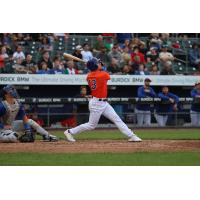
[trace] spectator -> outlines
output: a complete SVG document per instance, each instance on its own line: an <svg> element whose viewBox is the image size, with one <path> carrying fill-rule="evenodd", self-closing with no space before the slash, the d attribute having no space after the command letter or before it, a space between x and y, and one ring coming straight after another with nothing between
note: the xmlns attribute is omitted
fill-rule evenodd
<svg viewBox="0 0 200 200"><path fill-rule="evenodd" d="M8 46L12 45L12 35L8 33L3 33L1 34L0 43L2 45L10 45Z"/></svg>
<svg viewBox="0 0 200 200"><path fill-rule="evenodd" d="M36 64L32 59L32 55L31 54L27 54L26 58L22 63L22 67L23 65L27 73L34 74L36 73L37 69L37 65Z"/></svg>
<svg viewBox="0 0 200 200"><path fill-rule="evenodd" d="M77 57L81 59L83 59L83 57L81 53L83 50L82 46L81 45L77 45L74 52L73 51L73 56ZM75 60L74 62L76 62Z"/></svg>
<svg viewBox="0 0 200 200"><path fill-rule="evenodd" d="M130 40L128 39L126 39L123 44L120 44L120 47L122 50L127 47L130 51Z"/></svg>
<svg viewBox="0 0 200 200"><path fill-rule="evenodd" d="M48 37L43 37L41 42L40 51L52 51L53 48L52 45L51 45L49 40Z"/></svg>
<svg viewBox="0 0 200 200"><path fill-rule="evenodd" d="M80 93L74 97L78 98L91 98L92 96L88 94L87 87L85 86L81 86L80 89ZM88 105L85 106L88 108ZM88 109L87 110L88 112Z"/></svg>
<svg viewBox="0 0 200 200"><path fill-rule="evenodd" d="M9 59L9 57L6 51L6 47L4 45L1 49L0 56L0 73L3 72L5 66L5 62Z"/></svg>
<svg viewBox="0 0 200 200"><path fill-rule="evenodd" d="M160 50L162 43L162 41L159 36L159 33L151 33L150 37L149 38L148 46L150 47L154 47L158 50Z"/></svg>
<svg viewBox="0 0 200 200"><path fill-rule="evenodd" d="M133 48L137 46L138 48L142 42L139 38L135 37L136 38L132 39L129 45L130 49L135 49Z"/></svg>
<svg viewBox="0 0 200 200"><path fill-rule="evenodd" d="M189 52L189 59L191 66L196 68L196 69L200 71L200 52L199 45L197 43L193 43L192 48Z"/></svg>
<svg viewBox="0 0 200 200"><path fill-rule="evenodd" d="M129 74L133 74L132 71L132 67L131 66L127 64L128 65L125 65L122 69L122 74L126 75Z"/></svg>
<svg viewBox="0 0 200 200"><path fill-rule="evenodd" d="M135 46L133 50L133 53L131 53L131 61L134 63L139 65L140 64L145 64L146 63L145 58L143 53L141 53L138 46Z"/></svg>
<svg viewBox="0 0 200 200"><path fill-rule="evenodd" d="M160 74L161 75L174 75L177 74L173 71L172 66L172 65L171 61L167 61L164 65L164 66Z"/></svg>
<svg viewBox="0 0 200 200"><path fill-rule="evenodd" d="M37 42L41 42L44 35L45 34L39 33L29 33L29 34L31 41Z"/></svg>
<svg viewBox="0 0 200 200"><path fill-rule="evenodd" d="M145 104L141 104L139 102L136 106L137 122L138 126L140 126L141 127L144 123L144 125L149 126L151 125L151 116L150 105L149 103ZM145 98L149 97L153 98L156 97L156 93L154 91L150 86L151 79L147 78L144 81L144 86L139 87L137 93L137 97L140 98Z"/></svg>
<svg viewBox="0 0 200 200"><path fill-rule="evenodd" d="M110 63L110 64L107 69L109 73L110 72L112 74L121 74L121 68L118 62L115 58L112 58L111 62Z"/></svg>
<svg viewBox="0 0 200 200"><path fill-rule="evenodd" d="M76 95L76 97L79 97L77 98L82 97L84 97L82 98L87 97L91 95L87 95L87 90L86 86L81 86L80 89L80 94Z"/></svg>
<svg viewBox="0 0 200 200"><path fill-rule="evenodd" d="M128 46L124 46L122 56L122 60L124 64L128 64L131 60L131 55L130 54L129 47Z"/></svg>
<svg viewBox="0 0 200 200"><path fill-rule="evenodd" d="M149 71L150 67L151 68L154 63L155 62L152 62L150 57L147 57L146 59L146 63L145 65Z"/></svg>
<svg viewBox="0 0 200 200"><path fill-rule="evenodd" d="M169 88L167 86L163 86L162 88L162 92L159 93L158 96L161 100L161 103L156 106L156 112L155 117L157 121L158 125L162 127L166 125L169 115L170 113L170 117L173 111L177 111L177 105L179 101L179 100L178 96L174 94L169 92Z"/></svg>
<svg viewBox="0 0 200 200"><path fill-rule="evenodd" d="M13 68L15 73L22 74L26 74L27 72L26 68L22 65L22 59L21 58L17 58L16 61L16 63L11 67Z"/></svg>
<svg viewBox="0 0 200 200"><path fill-rule="evenodd" d="M49 73L52 74L64 74L64 68L61 62L59 57L55 57L53 63L53 68L49 70Z"/></svg>
<svg viewBox="0 0 200 200"><path fill-rule="evenodd" d="M157 63L158 63L159 58L158 60L159 56L157 52L157 48L153 47L152 48L151 46L150 51L149 50L146 54L147 59L150 58L150 61Z"/></svg>
<svg viewBox="0 0 200 200"><path fill-rule="evenodd" d="M74 61L70 60L72 61L68 61L67 64L67 68L66 68L64 73L66 74L73 75L78 74L78 72L75 68Z"/></svg>
<svg viewBox="0 0 200 200"><path fill-rule="evenodd" d="M8 60L12 60L12 58L10 58L10 57L13 53L13 51L11 47L13 47L7 44L5 44L4 47L6 48L6 52L9 56L9 57L10 59Z"/></svg>
<svg viewBox="0 0 200 200"><path fill-rule="evenodd" d="M191 93L191 97L195 98L194 99L192 104L190 113L191 121L191 125L194 126L200 126L200 82L196 82L198 83L195 83L195 87L192 89Z"/></svg>
<svg viewBox="0 0 200 200"><path fill-rule="evenodd" d="M81 59L83 59L82 54L81 55L82 50L83 50L81 45L77 45L75 51L73 52L73 56L77 57ZM86 65L85 64L80 62L74 61L75 62L75 66L79 71L80 74L82 74L86 68Z"/></svg>
<svg viewBox="0 0 200 200"><path fill-rule="evenodd" d="M24 41L25 35L24 33L18 33L13 35L15 35L15 41L16 41L18 45L22 45L23 47L26 43L25 39Z"/></svg>
<svg viewBox="0 0 200 200"><path fill-rule="evenodd" d="M40 65L41 67L37 72L37 74L49 74L49 71L47 63L43 61L43 63L42 61Z"/></svg>
<svg viewBox="0 0 200 200"><path fill-rule="evenodd" d="M98 35L97 40L94 45L93 52L97 53L101 51L102 48L104 48L104 44L103 37L102 35Z"/></svg>
<svg viewBox="0 0 200 200"><path fill-rule="evenodd" d="M164 66L166 62L172 62L174 59L174 55L173 57L172 53L168 52L168 45L163 45L162 48L162 50L160 54L159 53L159 58L162 66Z"/></svg>
<svg viewBox="0 0 200 200"><path fill-rule="evenodd" d="M107 53L106 47L101 47L100 51L96 54L96 57L99 59L107 66L109 62L109 57Z"/></svg>
<svg viewBox="0 0 200 200"><path fill-rule="evenodd" d="M172 42L170 40L170 34L168 33L161 33L161 37L160 38L162 42L162 45L164 45L164 44L170 47L172 44Z"/></svg>
<svg viewBox="0 0 200 200"><path fill-rule="evenodd" d="M150 75L160 75L160 72L157 65L155 63L151 66Z"/></svg>
<svg viewBox="0 0 200 200"><path fill-rule="evenodd" d="M38 63L38 65L39 69L43 69L42 68L41 64L44 62L47 64L47 68L52 69L53 67L53 65L50 59L50 56L48 51L44 51L42 54L42 58L41 59Z"/></svg>
<svg viewBox="0 0 200 200"><path fill-rule="evenodd" d="M114 44L113 48L112 49L108 54L109 58L112 63L113 59L115 59L115 62L118 64L116 65L120 65L120 64L122 60L122 56L119 50L119 48L118 44Z"/></svg>
<svg viewBox="0 0 200 200"><path fill-rule="evenodd" d="M148 70L146 69L145 65L141 63L140 65L139 63L139 67L137 71L135 71L135 75L149 75L150 74Z"/></svg>
<svg viewBox="0 0 200 200"><path fill-rule="evenodd" d="M131 40L132 38L132 34L130 33L117 33L116 36L117 34L117 39L118 43L122 44L123 43L124 43L126 39Z"/></svg>
<svg viewBox="0 0 200 200"><path fill-rule="evenodd" d="M83 51L81 52L83 60L88 61L92 59L93 57L91 50L90 52L90 47L86 42L83 46Z"/></svg>
<svg viewBox="0 0 200 200"><path fill-rule="evenodd" d="M25 56L22 50L22 47L21 46L17 46L16 52L14 52L13 56L13 60L15 60L19 59L24 60L25 58Z"/></svg>
<svg viewBox="0 0 200 200"><path fill-rule="evenodd" d="M24 34L24 41L28 42L31 41L32 41L31 35L29 33L25 33L27 34Z"/></svg>
<svg viewBox="0 0 200 200"><path fill-rule="evenodd" d="M146 48L146 44L145 43L141 41L140 45L137 47L139 47L139 51L144 55L146 55L148 49Z"/></svg>
<svg viewBox="0 0 200 200"><path fill-rule="evenodd" d="M105 46L107 51L111 51L113 47L114 41L114 39L110 37L108 37L104 39L104 46Z"/></svg>

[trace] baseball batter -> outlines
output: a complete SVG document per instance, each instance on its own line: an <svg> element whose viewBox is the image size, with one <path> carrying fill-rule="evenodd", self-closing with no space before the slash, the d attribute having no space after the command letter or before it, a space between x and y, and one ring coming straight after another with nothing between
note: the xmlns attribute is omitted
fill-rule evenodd
<svg viewBox="0 0 200 200"><path fill-rule="evenodd" d="M110 80L110 75L106 72L101 70L103 65L101 61L96 58L93 58L87 62L87 66L88 68L91 72L88 74L87 79L88 84L91 90L92 97L90 101L89 102L89 108L90 112L89 121L88 123L85 123L74 128L66 130L64 133L68 141L73 142L77 141L73 138L73 135L75 135L84 131L87 131L95 129L98 123L101 116L102 115L104 116L114 123L123 134L128 137L130 142L138 142L142 141L139 137L134 134L120 118L116 113L112 107L107 101L107 81Z"/></svg>
<svg viewBox="0 0 200 200"><path fill-rule="evenodd" d="M200 104L198 103L196 103L194 102L191 107L190 115L191 119L191 125L194 126L200 126ZM195 98L200 99L200 82L196 82L198 83L195 83L195 87L194 88L191 92L191 98L192 96L195 100Z"/></svg>
<svg viewBox="0 0 200 200"><path fill-rule="evenodd" d="M31 119L28 119L25 112L23 105L17 100L19 96L15 88L11 85L6 85L1 92L3 97L3 101L1 102L0 103L0 141L3 142L15 142L19 140L19 141L24 142L34 142L34 134L32 133L32 129L33 129L42 136L45 141L57 141L57 137L53 135L51 135L44 129L41 126ZM24 131L26 133L21 134L20 131Z"/></svg>

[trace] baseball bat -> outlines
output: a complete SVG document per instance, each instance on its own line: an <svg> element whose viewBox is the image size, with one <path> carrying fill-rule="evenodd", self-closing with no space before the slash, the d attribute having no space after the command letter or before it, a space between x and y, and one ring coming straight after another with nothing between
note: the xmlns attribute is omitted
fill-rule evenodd
<svg viewBox="0 0 200 200"><path fill-rule="evenodd" d="M63 54L64 58L69 59L80 62L86 63L87 62L77 57L67 53L65 53Z"/></svg>

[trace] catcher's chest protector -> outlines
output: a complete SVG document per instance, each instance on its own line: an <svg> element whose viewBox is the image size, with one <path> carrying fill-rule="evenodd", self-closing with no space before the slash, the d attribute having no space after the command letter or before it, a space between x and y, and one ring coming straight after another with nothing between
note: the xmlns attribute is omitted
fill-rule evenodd
<svg viewBox="0 0 200 200"><path fill-rule="evenodd" d="M6 116L5 114L2 118L3 120L3 124L6 125L11 125L14 120L15 120L20 108L20 105L18 101L16 99L14 104L10 104L6 101L4 101L2 102L6 110Z"/></svg>

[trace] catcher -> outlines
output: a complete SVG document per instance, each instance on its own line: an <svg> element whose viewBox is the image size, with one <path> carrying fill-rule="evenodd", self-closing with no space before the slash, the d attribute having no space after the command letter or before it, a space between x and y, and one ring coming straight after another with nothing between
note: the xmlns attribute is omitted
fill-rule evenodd
<svg viewBox="0 0 200 200"><path fill-rule="evenodd" d="M34 130L42 136L44 141L57 141L57 137L53 135L51 135L38 124L34 121L32 119L28 119L25 112L23 105L18 100L19 96L15 88L11 85L7 85L2 89L1 94L3 96L3 100L0 104L0 142L18 142L16 141L25 142L34 142L35 140L35 135L32 130ZM25 131L22 133L18 133L22 131Z"/></svg>

